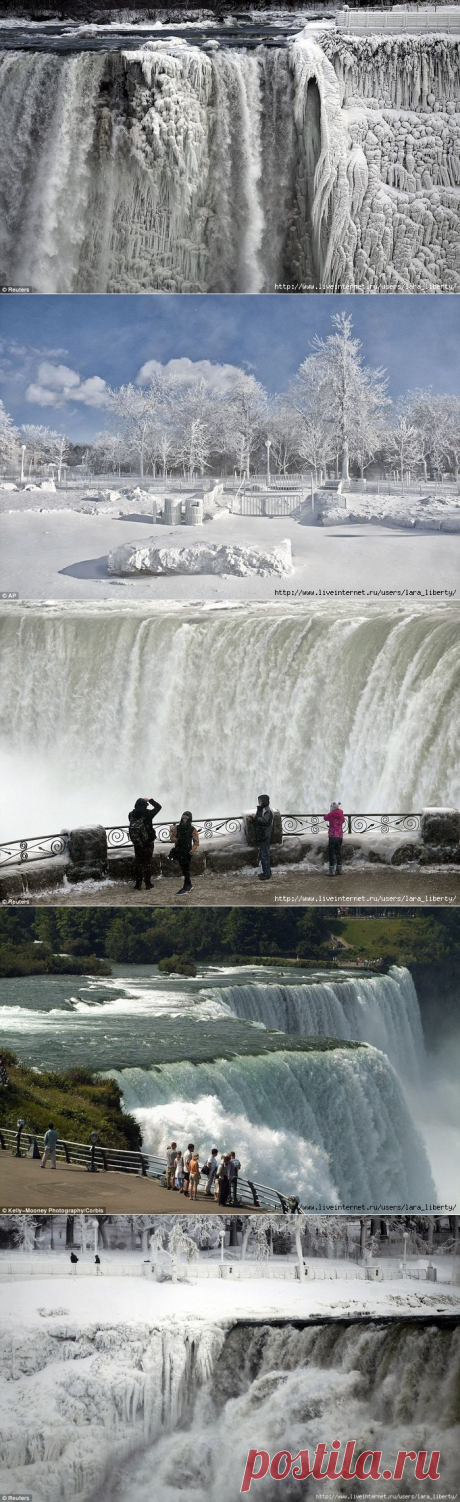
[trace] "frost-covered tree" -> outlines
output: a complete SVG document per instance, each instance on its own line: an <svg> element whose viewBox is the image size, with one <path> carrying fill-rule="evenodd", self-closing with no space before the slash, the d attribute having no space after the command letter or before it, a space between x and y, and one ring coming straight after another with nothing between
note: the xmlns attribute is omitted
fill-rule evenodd
<svg viewBox="0 0 460 1502"><path fill-rule="evenodd" d="M313 416L311 418L305 417L302 423L298 444L300 457L309 464L317 482L319 470L323 470L335 454L333 439L325 423L321 418Z"/></svg>
<svg viewBox="0 0 460 1502"><path fill-rule="evenodd" d="M211 452L219 448L221 421L221 396L203 379L180 384L171 394L171 415L176 436L176 455L187 475L192 478L195 473L203 474L209 463Z"/></svg>
<svg viewBox="0 0 460 1502"><path fill-rule="evenodd" d="M125 434L116 431L112 432L108 431L96 435L91 445L90 454L90 461L92 470L104 470L108 473L121 474L121 469L128 459L128 446Z"/></svg>
<svg viewBox="0 0 460 1502"><path fill-rule="evenodd" d="M21 438L23 445L25 443L29 475L32 468L44 464L49 457L50 451L49 444L50 430L44 426L37 424L24 424L21 429Z"/></svg>
<svg viewBox="0 0 460 1502"><path fill-rule="evenodd" d="M0 400L0 463L9 465L13 464L17 461L20 442L19 432L15 426L12 419L6 411L2 402Z"/></svg>
<svg viewBox="0 0 460 1502"><path fill-rule="evenodd" d="M31 463L46 463L55 465L58 484L61 480L63 467L69 452L69 443L66 435L57 432L41 425L24 425L20 432L31 455Z"/></svg>
<svg viewBox="0 0 460 1502"><path fill-rule="evenodd" d="M450 396L444 399L445 417L443 439L447 461L454 478L458 482L460 474L460 396Z"/></svg>
<svg viewBox="0 0 460 1502"><path fill-rule="evenodd" d="M410 391L401 405L408 420L415 429L419 438L421 456L425 478L437 478L441 473L446 454L447 400L446 396L434 395L431 389Z"/></svg>
<svg viewBox="0 0 460 1502"><path fill-rule="evenodd" d="M348 478L350 459L360 460L363 454L375 450L384 415L390 403L386 392L387 382L383 369L372 369L364 364L361 341L352 337L352 321L350 316L340 313L332 317L333 332L325 338L316 335L311 344L312 352L301 365L292 389L298 412L308 420L320 421L339 455L342 478Z"/></svg>
<svg viewBox="0 0 460 1502"><path fill-rule="evenodd" d="M225 440L227 453L236 459L240 474L249 477L251 458L256 447L265 432L268 413L268 401L266 391L254 376L242 373L240 378L229 394L226 404L225 419Z"/></svg>
<svg viewBox="0 0 460 1502"><path fill-rule="evenodd" d="M69 445L66 435L55 434L51 436L52 440L51 445L51 461L56 467L56 477L59 485L61 482L63 468L69 453Z"/></svg>
<svg viewBox="0 0 460 1502"><path fill-rule="evenodd" d="M284 395L274 404L274 408L267 427L267 433L271 443L271 455L279 473L285 476L290 472L295 465L300 455L298 426L295 415Z"/></svg>
<svg viewBox="0 0 460 1502"><path fill-rule="evenodd" d="M404 410L399 415L394 427L389 430L384 446L385 454L396 462L400 479L402 483L410 466L421 462L423 455L423 451L420 434L416 426L410 422Z"/></svg>
<svg viewBox="0 0 460 1502"><path fill-rule="evenodd" d="M155 427L164 398L164 379L155 376L148 387L144 388L130 383L123 385L118 389L109 389L109 401L112 412L121 419L128 443L135 450L138 459L140 479L144 478L144 467L146 450L152 431Z"/></svg>
<svg viewBox="0 0 460 1502"><path fill-rule="evenodd" d="M168 1250L172 1254L177 1255L188 1262L195 1261L198 1259L198 1249L195 1241L192 1236L186 1232L180 1223L176 1222L172 1227L169 1236Z"/></svg>
<svg viewBox="0 0 460 1502"><path fill-rule="evenodd" d="M154 454L156 461L161 469L163 479L166 479L168 471L168 461L174 461L176 447L173 433L168 431L167 426L160 427L154 438Z"/></svg>

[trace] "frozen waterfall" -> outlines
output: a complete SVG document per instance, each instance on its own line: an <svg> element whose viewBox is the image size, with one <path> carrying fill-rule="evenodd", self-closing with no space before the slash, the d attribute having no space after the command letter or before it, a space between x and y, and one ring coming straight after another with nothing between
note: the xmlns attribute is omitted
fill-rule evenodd
<svg viewBox="0 0 460 1502"><path fill-rule="evenodd" d="M397 1076L384 1054L368 1046L305 1053L283 1050L281 1040L279 1052L190 1064L186 1060L145 1070L129 1068L113 1073L123 1090L124 1109L135 1114L141 1126L144 1146L162 1157L172 1132L190 1133L201 1154L209 1152L215 1137L225 1151L237 1147L244 1176L296 1194L314 1210L324 1202L351 1205L427 1203L435 1191L425 1151L411 1117Z"/></svg>
<svg viewBox="0 0 460 1502"><path fill-rule="evenodd" d="M318 1443L330 1443L345 1431L358 1437L356 1455L366 1449L382 1451L382 1467L394 1464L399 1449L441 1450L444 1482L456 1483L458 1472L456 1450L456 1391L460 1362L460 1331L433 1325L420 1329L403 1322L391 1328L376 1324L350 1328L338 1323L297 1330L287 1323L277 1330L267 1326L236 1326L227 1336L208 1386L199 1391L192 1422L185 1432L164 1440L137 1463L125 1464L114 1502L150 1502L152 1465L156 1474L156 1494L160 1502L175 1502L183 1490L197 1502L237 1502L249 1449L256 1445L272 1454L283 1448L294 1456L308 1448L312 1459ZM265 1502L276 1502L280 1484L268 1478L257 1485ZM420 1487L408 1465L404 1477L404 1494L416 1497ZM327 1483L327 1495L343 1496L341 1480ZM300 1495L312 1497L319 1483L305 1482ZM297 1497L296 1482L285 1481L286 1496ZM395 1483L377 1483L383 1497L390 1493ZM436 1482L423 1482L425 1495L436 1494Z"/></svg>
<svg viewBox="0 0 460 1502"><path fill-rule="evenodd" d="M441 612L347 614L327 608L307 612L272 608L207 613L93 609L22 610L11 605L2 620L3 669L0 704L5 731L1 757L2 774L9 784L9 816L4 838L58 830L80 823L124 824L136 790L152 780L166 820L189 806L196 817L237 814L252 807L259 788L266 785L282 812L320 812L338 797L349 812L419 811L425 804L457 804L460 797L456 735L460 705L460 656L456 620Z"/></svg>
<svg viewBox="0 0 460 1502"><path fill-rule="evenodd" d="M424 1044L418 998L410 972L402 967L393 967L389 975L326 979L306 984L270 984L258 982L221 987L215 994L240 1019L262 1023L269 1029L280 1029L283 1033L360 1040L370 1043L385 1053L397 1071L415 1085L419 1082L424 1056Z"/></svg>
<svg viewBox="0 0 460 1502"><path fill-rule="evenodd" d="M439 1324L433 1314L429 1323L368 1321L350 1325L342 1321L304 1326L237 1323L229 1330L192 1320L171 1321L168 1330L135 1323L89 1325L83 1315L66 1323L47 1320L47 1331L25 1327L2 1339L1 1394L3 1425L0 1478L4 1493L31 1491L40 1502L90 1502L95 1496L106 1502L152 1502L152 1477L157 1502L174 1502L179 1494L204 1502L237 1502L248 1451L255 1443L271 1453L282 1446L294 1455L343 1435L345 1413L348 1433L358 1435L358 1450L382 1450L383 1465L393 1465L399 1449L442 1450L442 1486L456 1490L456 1393L459 1381L460 1331ZM421 1486L408 1465L404 1477L404 1493L415 1497ZM276 1483L259 1483L264 1499L277 1496ZM328 1493L341 1493L340 1482L328 1484ZM384 1497L395 1485L378 1483ZM428 1482L423 1487L429 1497L436 1487Z"/></svg>
<svg viewBox="0 0 460 1502"><path fill-rule="evenodd" d="M194 291L259 293L287 284L307 291L454 292L460 285L458 250L458 188L460 180L459 59L454 38L343 38L333 29L321 34L301 33L289 46L206 50L196 46L149 42L136 51L74 54L5 51L1 58L0 130L5 144L0 182L0 268L3 279L42 292L103 292Z"/></svg>
<svg viewBox="0 0 460 1502"><path fill-rule="evenodd" d="M3 1487L12 1487L12 1477L22 1477L21 1488L33 1478L34 1496L46 1497L47 1502L71 1502L77 1495L81 1502L98 1494L98 1488L132 1452L141 1450L184 1422L201 1384L208 1380L225 1335L219 1327L187 1320L187 1331L171 1321L168 1329L118 1323L113 1326L79 1328L78 1322L54 1321L46 1333L23 1330L1 1335L0 1344L2 1377L11 1390L11 1379L16 1400L7 1426L4 1422L0 1450L0 1475ZM50 1367L55 1389L52 1402L48 1395L42 1412L43 1382L47 1391ZM36 1377L36 1424L31 1417L31 1391Z"/></svg>

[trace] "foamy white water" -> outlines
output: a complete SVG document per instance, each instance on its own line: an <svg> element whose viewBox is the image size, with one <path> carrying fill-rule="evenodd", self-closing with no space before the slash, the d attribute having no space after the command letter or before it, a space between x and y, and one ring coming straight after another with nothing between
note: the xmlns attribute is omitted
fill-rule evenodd
<svg viewBox="0 0 460 1502"><path fill-rule="evenodd" d="M305 1053L283 1051L281 1038L279 1052L189 1064L186 1060L159 1065L152 1070L134 1068L112 1071L122 1088L125 1109L135 1115L141 1126L144 1144L152 1152L163 1156L172 1134L193 1125L195 1146L200 1146L201 1158L214 1144L224 1151L236 1149L242 1161L242 1176L268 1184L282 1184L312 1208L331 1201L367 1205L430 1201L435 1190L423 1142L413 1123L400 1082L384 1054L372 1048ZM210 1141L218 1129L219 1142Z"/></svg>
<svg viewBox="0 0 460 1502"><path fill-rule="evenodd" d="M81 823L124 824L138 792L154 794L161 803L165 821L190 806L195 817L238 814L253 807L258 791L270 790L273 805L287 812L318 812L339 798L349 812L418 811L428 804L459 805L460 656L457 620L440 613L350 615L333 611L281 612L267 606L261 611L198 613L109 612L102 610L10 611L2 620L3 670L0 703L4 725L0 765L9 800L3 816L3 838L52 832Z"/></svg>

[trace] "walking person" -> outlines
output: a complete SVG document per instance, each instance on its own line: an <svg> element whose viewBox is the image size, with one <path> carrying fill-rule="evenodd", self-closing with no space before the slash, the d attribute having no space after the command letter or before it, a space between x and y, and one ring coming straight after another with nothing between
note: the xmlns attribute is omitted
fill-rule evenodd
<svg viewBox="0 0 460 1502"><path fill-rule="evenodd" d="M197 1201L198 1185L201 1174L199 1164L198 1152L194 1152L190 1161L190 1199Z"/></svg>
<svg viewBox="0 0 460 1502"><path fill-rule="evenodd" d="M229 1178L229 1202L236 1206L238 1202L237 1197L238 1177L238 1173L241 1167L241 1162L237 1159L234 1151L232 1151L229 1156L228 1170Z"/></svg>
<svg viewBox="0 0 460 1502"><path fill-rule="evenodd" d="M188 1198L189 1192L190 1168L191 1160L195 1150L193 1143L189 1143L186 1151L184 1155L184 1165L183 1169L184 1185L183 1193Z"/></svg>
<svg viewBox="0 0 460 1502"><path fill-rule="evenodd" d="M154 798L138 798L128 816L129 822L129 838L134 847L135 863L135 890L141 890L143 879L146 889L152 889L152 861L154 849L155 833L153 826L153 821L161 810L161 806Z"/></svg>
<svg viewBox="0 0 460 1502"><path fill-rule="evenodd" d="M274 818L270 803L269 794L259 795L257 808L254 818L256 837L259 854L259 860L263 870L259 876L259 880L264 881L270 880L272 876L270 858L270 848L272 836Z"/></svg>
<svg viewBox="0 0 460 1502"><path fill-rule="evenodd" d="M207 1180L205 1193L205 1197L212 1197L214 1190L216 1177L218 1169L218 1149L213 1147L207 1164L204 1169L204 1171L207 1175Z"/></svg>
<svg viewBox="0 0 460 1502"><path fill-rule="evenodd" d="M177 1144L173 1141L166 1151L166 1188L169 1190L174 1190L175 1166L177 1151Z"/></svg>
<svg viewBox="0 0 460 1502"><path fill-rule="evenodd" d="M343 829L346 822L346 818L339 803L333 802L330 806L330 810L323 817L328 826L328 836L329 877L342 874L342 857Z"/></svg>
<svg viewBox="0 0 460 1502"><path fill-rule="evenodd" d="M49 1158L51 1160L51 1169L56 1170L56 1151L58 1140L58 1133L51 1122L44 1136L44 1151L40 1166L44 1169Z"/></svg>
<svg viewBox="0 0 460 1502"><path fill-rule="evenodd" d="M190 811L184 811L178 823L172 825L170 829L170 838L173 843L173 847L169 854L169 859L178 861L183 875L183 885L176 895L182 895L192 890L192 884L190 878L190 869L192 856L199 847L199 835L192 821L192 815Z"/></svg>

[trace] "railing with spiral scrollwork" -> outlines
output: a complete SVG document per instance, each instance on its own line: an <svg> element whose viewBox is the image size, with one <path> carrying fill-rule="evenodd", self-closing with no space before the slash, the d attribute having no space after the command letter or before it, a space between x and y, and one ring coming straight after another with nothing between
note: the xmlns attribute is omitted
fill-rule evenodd
<svg viewBox="0 0 460 1502"><path fill-rule="evenodd" d="M0 845L0 867L19 865L29 861L36 861L64 855L67 853L69 836L67 832L56 834L9 841Z"/></svg>
<svg viewBox="0 0 460 1502"><path fill-rule="evenodd" d="M67 854L69 836L67 832L57 834L10 841L0 845L0 868L16 866ZM396 814L378 813L374 814L350 814L346 816L345 832L349 835L421 835L422 813L402 813ZM245 815L197 819L193 822L203 842L236 837L244 834ZM323 814L281 814L283 838L309 835L314 836L327 834ZM128 826L111 826L106 829L108 852L132 850ZM154 825L156 838L160 845L170 844L170 823Z"/></svg>

